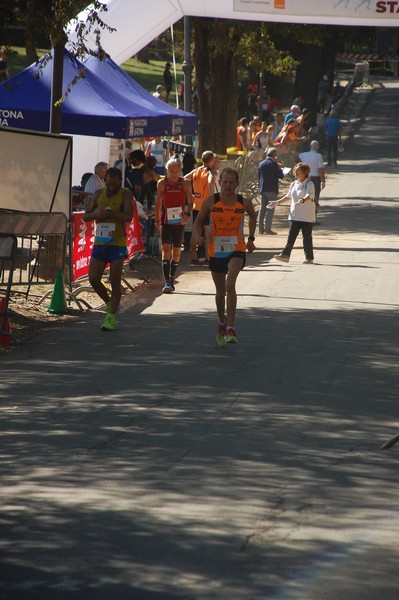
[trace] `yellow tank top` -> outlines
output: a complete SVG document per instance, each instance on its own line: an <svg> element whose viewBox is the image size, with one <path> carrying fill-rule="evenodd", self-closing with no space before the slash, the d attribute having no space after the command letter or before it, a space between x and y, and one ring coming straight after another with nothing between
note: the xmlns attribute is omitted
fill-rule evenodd
<svg viewBox="0 0 399 600"><path fill-rule="evenodd" d="M95 241L95 245L126 246L126 240L125 223L118 221L113 221L112 217L102 222L97 224ZM119 191L114 195L110 197L107 197L105 188L101 191L97 199L97 206L101 211L108 207L115 212L119 212L123 211L123 196L126 188L121 187Z"/></svg>
<svg viewBox="0 0 399 600"><path fill-rule="evenodd" d="M210 220L210 232L209 255L216 258L226 258L235 252L246 252L246 244L243 231L245 210L243 204L243 200L241 195L236 195L236 202L231 206L225 205L220 199L219 194L214 194L214 205L211 211Z"/></svg>

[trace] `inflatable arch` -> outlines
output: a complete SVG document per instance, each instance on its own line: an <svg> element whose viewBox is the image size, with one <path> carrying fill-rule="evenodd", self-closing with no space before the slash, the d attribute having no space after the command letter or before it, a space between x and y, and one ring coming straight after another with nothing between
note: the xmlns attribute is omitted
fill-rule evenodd
<svg viewBox="0 0 399 600"><path fill-rule="evenodd" d="M115 62L120 65L136 53L183 16L209 17L248 20L297 23L393 27L399 27L399 1L391 0L330 0L323 2L319 0L146 0L105 0L108 10L103 20L117 31L112 33L102 32L102 44Z"/></svg>
<svg viewBox="0 0 399 600"><path fill-rule="evenodd" d="M399 0L330 0L322 2L318 0L128 0L103 0L107 5L107 13L102 15L105 22L117 31L112 32L102 31L101 38L103 47L118 65L123 63L184 16L191 16L294 23L395 27L399 27ZM81 174L92 169L94 164L101 160L108 160L110 142L106 139L74 136L74 146L73 175L74 183L79 183ZM78 17L84 19L84 11ZM93 40L92 47L96 48Z"/></svg>

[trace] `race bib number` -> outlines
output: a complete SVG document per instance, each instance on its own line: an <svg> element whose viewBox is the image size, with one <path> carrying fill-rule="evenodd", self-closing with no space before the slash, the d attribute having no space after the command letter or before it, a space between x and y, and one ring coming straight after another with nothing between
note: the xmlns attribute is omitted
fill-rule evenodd
<svg viewBox="0 0 399 600"><path fill-rule="evenodd" d="M215 236L214 241L214 253L216 258L224 258L230 256L235 250L236 246L238 242L238 236Z"/></svg>
<svg viewBox="0 0 399 600"><path fill-rule="evenodd" d="M170 207L168 208L167 209L167 222L170 224L177 224L182 222L183 216L183 212L182 207Z"/></svg>
<svg viewBox="0 0 399 600"><path fill-rule="evenodd" d="M113 233L116 228L116 223L98 223L97 226L95 241L100 242L109 242L114 241Z"/></svg>

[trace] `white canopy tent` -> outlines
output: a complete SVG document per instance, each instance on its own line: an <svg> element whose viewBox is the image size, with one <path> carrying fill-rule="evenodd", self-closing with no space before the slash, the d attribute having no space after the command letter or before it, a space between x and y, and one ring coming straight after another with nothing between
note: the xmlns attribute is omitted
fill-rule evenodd
<svg viewBox="0 0 399 600"><path fill-rule="evenodd" d="M191 16L294 23L395 27L399 27L399 2L376 0L330 0L322 2L318 0L153 0L146 2L139 0L102 0L107 4L108 12L100 14L104 21L117 31L111 32L103 30L101 34L102 45L116 63L120 65L144 47L183 16ZM91 170L96 162L105 158L109 152L109 140L74 136L74 178L78 167L80 173ZM84 12L77 18L84 19ZM91 47L95 48L94 38ZM75 39L72 33L70 39Z"/></svg>

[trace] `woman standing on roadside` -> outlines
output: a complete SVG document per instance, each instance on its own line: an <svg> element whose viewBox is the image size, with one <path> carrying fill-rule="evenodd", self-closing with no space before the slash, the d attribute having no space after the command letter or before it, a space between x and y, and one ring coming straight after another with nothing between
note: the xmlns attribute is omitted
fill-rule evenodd
<svg viewBox="0 0 399 600"><path fill-rule="evenodd" d="M287 243L285 247L280 254L276 254L274 258L282 262L289 263L290 256L299 232L302 231L305 259L304 263L311 264L314 259L312 233L314 223L316 219L315 202L315 188L313 183L309 177L310 168L306 163L300 162L295 165L293 169L293 173L296 179L291 185L286 195L282 198L278 200L270 202L267 206L268 210L289 200L291 204L288 218L290 221L290 228Z"/></svg>

